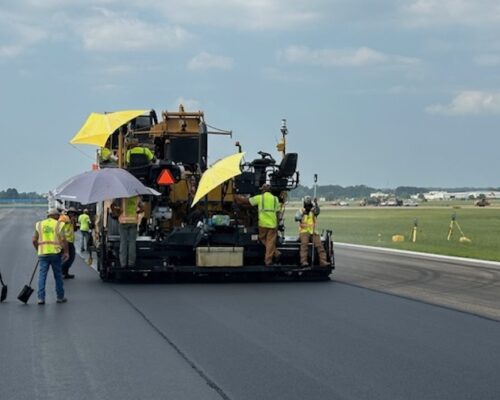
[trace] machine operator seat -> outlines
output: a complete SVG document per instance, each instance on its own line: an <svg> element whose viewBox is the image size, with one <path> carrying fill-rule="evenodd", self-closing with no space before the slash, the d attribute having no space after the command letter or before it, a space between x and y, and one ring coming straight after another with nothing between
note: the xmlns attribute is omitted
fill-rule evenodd
<svg viewBox="0 0 500 400"><path fill-rule="evenodd" d="M287 178L292 176L296 171L297 166L298 154L296 153L288 153L284 155L284 156L279 166L278 171L276 171L276 177L283 178Z"/></svg>
<svg viewBox="0 0 500 400"><path fill-rule="evenodd" d="M298 157L297 153L288 153L284 155L284 156L280 164L274 172L270 176L271 179L270 182L274 190L278 191L289 190L295 187L298 182L298 177L293 177L296 173L297 161Z"/></svg>
<svg viewBox="0 0 500 400"><path fill-rule="evenodd" d="M142 182L144 183L147 179L149 177L151 168L151 164L148 158L145 154L135 154L131 153L130 156L130 160L127 169L128 171Z"/></svg>

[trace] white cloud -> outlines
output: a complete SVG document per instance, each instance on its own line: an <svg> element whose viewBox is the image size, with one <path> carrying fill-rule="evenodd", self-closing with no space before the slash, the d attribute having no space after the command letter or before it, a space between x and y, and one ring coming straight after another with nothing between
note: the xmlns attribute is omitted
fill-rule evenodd
<svg viewBox="0 0 500 400"><path fill-rule="evenodd" d="M13 58L21 54L24 50L24 46L18 45L3 45L1 46L0 47L0 59L7 58Z"/></svg>
<svg viewBox="0 0 500 400"><path fill-rule="evenodd" d="M410 4L403 7L402 10L403 16L410 25L418 26L441 25L464 25L481 27L485 27L489 25L494 26L500 22L500 3L496 0L413 0Z"/></svg>
<svg viewBox="0 0 500 400"><path fill-rule="evenodd" d="M83 42L84 48L90 51L116 51L143 50L173 48L180 46L190 39L190 35L183 29L179 27L173 26L156 25L134 18L125 17L107 10L101 10L101 16L88 18L82 22L78 29Z"/></svg>
<svg viewBox="0 0 500 400"><path fill-rule="evenodd" d="M0 11L0 37L2 38L0 41L0 59L5 58L13 58L22 54L28 49L47 39L49 36L48 32L44 29L36 24L31 23L14 15Z"/></svg>
<svg viewBox="0 0 500 400"><path fill-rule="evenodd" d="M500 92L467 91L463 91L455 96L449 104L445 105L438 104L427 107L426 111L431 114L452 115L469 115L492 114L500 114Z"/></svg>
<svg viewBox="0 0 500 400"><path fill-rule="evenodd" d="M297 28L310 24L320 19L322 15L318 8L319 1L313 0L306 2L298 0L184 0L182 3L176 0L145 0L145 3L157 8L162 9L166 18L177 23L209 26L234 28L244 30L275 30Z"/></svg>
<svg viewBox="0 0 500 400"><path fill-rule="evenodd" d="M357 67L373 65L412 66L419 63L419 59L389 54L380 52L367 47L363 47L355 49L333 49L329 48L323 49L313 49L303 46L291 46L279 52L278 57L288 62L300 64L326 66L353 66Z"/></svg>
<svg viewBox="0 0 500 400"><path fill-rule="evenodd" d="M310 0L306 2L299 0L185 0L181 2L177 0L143 0L139 2L131 0L24 0L23 8L28 12L32 10L65 10L94 7L115 7L116 9L133 11L138 10L151 10L161 12L167 20L176 24L185 24L201 26L226 27L244 30L275 30L297 28L313 23L324 17L322 10L325 6L324 0Z"/></svg>
<svg viewBox="0 0 500 400"><path fill-rule="evenodd" d="M201 71L210 69L231 70L233 67L234 62L233 58L225 56L214 55L206 52L201 52L189 61L187 66L189 70L196 71Z"/></svg>

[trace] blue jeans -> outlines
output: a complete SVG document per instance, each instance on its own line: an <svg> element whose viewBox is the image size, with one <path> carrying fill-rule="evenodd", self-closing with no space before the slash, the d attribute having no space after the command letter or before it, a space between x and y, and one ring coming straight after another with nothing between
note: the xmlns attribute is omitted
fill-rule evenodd
<svg viewBox="0 0 500 400"><path fill-rule="evenodd" d="M45 255L39 256L39 267L38 290L38 299L45 300L45 288L48 271L50 266L52 267L53 275L55 280L56 292L57 298L60 299L64 298L64 293L63 280L61 266L61 254L52 254L50 255Z"/></svg>
<svg viewBox="0 0 500 400"><path fill-rule="evenodd" d="M81 231L82 240L81 243L81 252L86 251L88 251L88 242L90 234L90 232L88 231Z"/></svg>
<svg viewBox="0 0 500 400"><path fill-rule="evenodd" d="M75 248L74 243L68 242L69 258L64 262L62 262L62 273L64 274L68 274L69 270L73 263L75 259Z"/></svg>

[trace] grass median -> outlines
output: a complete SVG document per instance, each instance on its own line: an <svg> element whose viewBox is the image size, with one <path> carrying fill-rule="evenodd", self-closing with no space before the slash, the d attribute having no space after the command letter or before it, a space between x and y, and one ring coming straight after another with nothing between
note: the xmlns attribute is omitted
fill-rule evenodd
<svg viewBox="0 0 500 400"><path fill-rule="evenodd" d="M319 229L333 229L335 241L439 254L488 260L500 261L500 208L492 207L487 208L442 206L443 207L382 208L378 207L370 208L355 207L335 208L323 207L318 222ZM447 240L451 217L456 212L456 219L466 237L472 242L460 242L461 233L456 227L450 241ZM287 234L293 234L293 217L295 210L290 206L286 216ZM415 218L418 222L416 243L410 240ZM404 242L392 242L392 235L404 235Z"/></svg>

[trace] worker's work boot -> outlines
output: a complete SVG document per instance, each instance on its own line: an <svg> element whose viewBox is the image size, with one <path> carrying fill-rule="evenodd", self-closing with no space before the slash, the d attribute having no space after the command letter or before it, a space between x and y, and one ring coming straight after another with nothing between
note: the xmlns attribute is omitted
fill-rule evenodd
<svg viewBox="0 0 500 400"><path fill-rule="evenodd" d="M63 297L64 298L59 298L55 301L58 303L65 303L67 302L67 298Z"/></svg>
<svg viewBox="0 0 500 400"><path fill-rule="evenodd" d="M39 305L43 305L45 304L45 300L43 299L38 299L37 304Z"/></svg>
<svg viewBox="0 0 500 400"><path fill-rule="evenodd" d="M76 275L67 273L63 275L63 278L66 279L73 279L76 277L74 276Z"/></svg>

